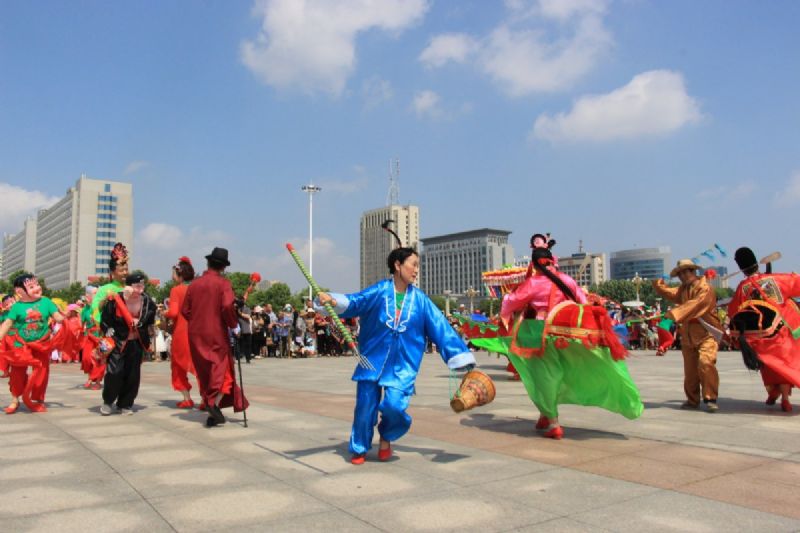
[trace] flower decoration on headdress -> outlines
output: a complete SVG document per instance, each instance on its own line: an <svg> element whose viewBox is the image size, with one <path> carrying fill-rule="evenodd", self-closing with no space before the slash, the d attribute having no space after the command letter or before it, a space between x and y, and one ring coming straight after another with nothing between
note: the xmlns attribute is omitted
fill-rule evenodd
<svg viewBox="0 0 800 533"><path fill-rule="evenodd" d="M186 256L182 256L178 259L178 263L184 262L190 264L190 265L192 264L191 259Z"/></svg>
<svg viewBox="0 0 800 533"><path fill-rule="evenodd" d="M126 247L121 243L116 243L114 247L110 253L112 258L118 263L126 263L128 259L128 252Z"/></svg>

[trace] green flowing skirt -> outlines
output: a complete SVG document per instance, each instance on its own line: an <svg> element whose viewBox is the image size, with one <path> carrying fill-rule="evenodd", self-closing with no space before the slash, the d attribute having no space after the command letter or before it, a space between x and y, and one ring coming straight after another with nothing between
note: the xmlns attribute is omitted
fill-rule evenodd
<svg viewBox="0 0 800 533"><path fill-rule="evenodd" d="M522 358L510 353L510 337L499 337L487 339L471 339L471 343L488 350L506 354L518 372L530 398L544 416L551 418L558 417L558 404L570 404L600 407L631 419L639 418L644 408L638 390L631 377L624 361L614 361L607 347L588 348L579 340L548 336L545 340L544 355ZM556 348L554 344L556 339L564 347Z"/></svg>

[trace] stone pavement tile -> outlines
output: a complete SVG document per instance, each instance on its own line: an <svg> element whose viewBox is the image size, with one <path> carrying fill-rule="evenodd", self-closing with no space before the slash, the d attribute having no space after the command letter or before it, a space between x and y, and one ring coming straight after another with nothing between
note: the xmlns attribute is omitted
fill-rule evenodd
<svg viewBox="0 0 800 533"><path fill-rule="evenodd" d="M780 481L761 477L754 477L751 471L743 473L728 474L680 487L678 490L685 493L731 503L797 519L800 519L800 487L795 477L794 484L785 484Z"/></svg>
<svg viewBox="0 0 800 533"><path fill-rule="evenodd" d="M3 425L3 430L0 434L0 448L6 448L15 447L38 443L66 441L73 440L70 436L56 427L45 424L38 424L21 431L12 431L6 432L6 427Z"/></svg>
<svg viewBox="0 0 800 533"><path fill-rule="evenodd" d="M647 449L656 450L665 444L653 440L630 437L620 433L565 427L565 436L570 442L577 446L623 454L636 452Z"/></svg>
<svg viewBox="0 0 800 533"><path fill-rule="evenodd" d="M81 440L91 449L100 452L109 452L130 450L136 452L149 449L159 449L165 447L172 447L187 446L194 443L189 440L168 432L159 430L156 430L152 432L141 436L132 435L92 438L86 438Z"/></svg>
<svg viewBox="0 0 800 533"><path fill-rule="evenodd" d="M90 482L78 483L74 480L62 478L19 487L17 483L11 484L3 490L3 496L0 500L0 516L9 517L31 515L71 509L77 506L91 506L110 503L123 505L123 502L136 501L141 501L140 495L118 476L92 480Z"/></svg>
<svg viewBox="0 0 800 533"><path fill-rule="evenodd" d="M586 462L573 466L574 469L617 479L663 488L672 488L712 477L716 474L711 470L651 459L634 455L624 455L622 456L607 457Z"/></svg>
<svg viewBox="0 0 800 533"><path fill-rule="evenodd" d="M416 531L464 531L499 532L541 523L556 518L556 515L539 510L532 506L518 503L507 499L503 494L491 493L475 487L437 494L432 493L375 504L366 501L362 506L347 508L351 514L382 530L395 532Z"/></svg>
<svg viewBox="0 0 800 533"><path fill-rule="evenodd" d="M512 530L516 533L539 533L543 532L552 533L605 533L612 530L586 524L569 518L559 518L525 527L523 527ZM621 529L618 531L628 533L629 529Z"/></svg>
<svg viewBox="0 0 800 533"><path fill-rule="evenodd" d="M430 494L435 498L437 493L449 493L459 485L395 466L391 462L383 463L373 461L357 466L353 465L352 469L325 476L318 476L308 479L297 480L293 485L305 493L339 508L349 508L367 502L378 504L385 501L399 500L409 497L414 497Z"/></svg>
<svg viewBox="0 0 800 533"><path fill-rule="evenodd" d="M512 457L502 454L485 452L471 448L449 445L445 446L434 440L408 437L397 443L395 448L400 459L396 464L403 468L455 483L463 487L503 480L554 468L552 465Z"/></svg>
<svg viewBox="0 0 800 533"><path fill-rule="evenodd" d="M500 494L521 504L531 505L546 512L564 516L621 503L648 494L656 493L659 489L639 484L626 482L564 468L559 468L525 475L485 484L482 488L492 494Z"/></svg>
<svg viewBox="0 0 800 533"><path fill-rule="evenodd" d="M151 425L133 419L136 415L132 417L124 417L118 414L102 417L98 414L91 414L86 417L97 417L98 423L90 420L79 424L77 423L70 427L66 426L62 426L67 433L79 439L110 437L143 436L149 434L153 429Z"/></svg>
<svg viewBox="0 0 800 533"><path fill-rule="evenodd" d="M295 438L282 441L269 440L236 446L237 458L249 465L278 479L289 481L306 478L310 476L320 476L333 474L355 468L349 463L350 455L347 442L338 439L332 440L330 444L323 444L313 441L300 441Z"/></svg>
<svg viewBox="0 0 800 533"><path fill-rule="evenodd" d="M325 512L305 513L300 516L295 516L288 520L266 521L258 521L254 524L242 525L236 527L237 533L261 533L265 531L273 532L304 533L329 533L333 532L362 533L383 531L362 521L343 510L334 510ZM229 530L220 530L228 533Z"/></svg>
<svg viewBox="0 0 800 533"><path fill-rule="evenodd" d="M771 462L768 458L763 457L693 446L677 444L662 444L635 452L636 457L644 457L661 461L704 469L719 473L724 473L740 471Z"/></svg>
<svg viewBox="0 0 800 533"><path fill-rule="evenodd" d="M542 437L537 433L521 445L517 444L492 450L495 452L551 465L567 466L585 463L616 455L615 452L581 446L569 441L568 437L559 441Z"/></svg>
<svg viewBox="0 0 800 533"><path fill-rule="evenodd" d="M242 525L253 525L263 522L280 520L289 523L296 516L323 511L332 510L331 507L281 482L273 480L271 482L238 487L225 491L213 490L209 492L171 497L149 499L151 504L177 531L208 531L218 529L232 529Z"/></svg>
<svg viewBox="0 0 800 533"><path fill-rule="evenodd" d="M252 468L236 460L224 460L213 462L205 462L177 467L165 467L134 471L123 474L125 480L133 486L144 498L149 499L187 494L195 495L224 490L230 490L245 485L255 484L273 479L257 469Z"/></svg>
<svg viewBox="0 0 800 533"><path fill-rule="evenodd" d="M591 525L615 531L673 532L677 531L710 532L722 531L729 532L747 532L760 531L781 532L797 531L800 527L799 521L773 515L733 505L670 491L660 491L622 503L589 511L570 515L569 518Z"/></svg>
<svg viewBox="0 0 800 533"><path fill-rule="evenodd" d="M130 472L145 469L151 469L159 467L168 467L224 460L226 456L209 448L197 444L191 445L166 448L149 448L146 439L142 439L140 450L106 451L95 451L99 456L119 472Z"/></svg>
<svg viewBox="0 0 800 533"><path fill-rule="evenodd" d="M114 533L121 532L139 533L145 531L149 533L165 533L175 531L144 501L131 501L117 502L109 500L104 504L93 507L80 506L80 502L72 502L69 510L59 511L14 518L4 517L2 524L3 529L10 532L49 533L55 532L62 533Z"/></svg>
<svg viewBox="0 0 800 533"><path fill-rule="evenodd" d="M5 486L28 486L34 484L48 484L58 480L68 480L75 484L87 482L112 476L116 476L116 472L104 462L91 453L83 451L74 454L29 461L3 461L0 465L0 481L9 482L1 484Z"/></svg>
<svg viewBox="0 0 800 533"><path fill-rule="evenodd" d="M4 454L2 458L3 464L22 463L28 463L36 461L50 460L67 456L71 458L80 455L91 455L80 442L70 440L68 441L60 441L48 442L37 444L30 444L14 448L12 453Z"/></svg>

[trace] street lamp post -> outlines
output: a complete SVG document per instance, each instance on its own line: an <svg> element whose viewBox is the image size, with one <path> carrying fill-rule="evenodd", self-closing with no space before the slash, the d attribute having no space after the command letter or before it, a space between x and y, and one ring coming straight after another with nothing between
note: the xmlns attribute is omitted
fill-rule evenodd
<svg viewBox="0 0 800 533"><path fill-rule="evenodd" d="M445 314L448 318L450 315L450 295L452 294L452 290L448 289L444 289L443 293L445 297Z"/></svg>
<svg viewBox="0 0 800 533"><path fill-rule="evenodd" d="M313 278L313 194L322 190L321 187L310 184L301 187L301 190L308 193L309 201L309 273ZM309 284L309 293L308 298L311 299L313 295L312 292L312 288Z"/></svg>
<svg viewBox="0 0 800 533"><path fill-rule="evenodd" d="M470 287L465 291L465 295L469 298L470 306L470 314L474 314L474 306L473 304L474 298L477 294L478 296L478 291L473 288L474 287Z"/></svg>
<svg viewBox="0 0 800 533"><path fill-rule="evenodd" d="M637 302L641 301L640 298L640 287L642 283L644 280L639 275L636 271L635 275L631 281L634 283L636 291L636 300Z"/></svg>

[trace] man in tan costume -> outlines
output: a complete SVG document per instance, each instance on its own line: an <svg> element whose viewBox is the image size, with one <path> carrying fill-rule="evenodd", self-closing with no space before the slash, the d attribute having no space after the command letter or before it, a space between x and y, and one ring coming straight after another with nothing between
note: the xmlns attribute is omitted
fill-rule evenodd
<svg viewBox="0 0 800 533"><path fill-rule="evenodd" d="M700 267L688 259L682 259L670 273L671 277L678 277L682 284L678 287L667 287L662 279L654 280L653 285L656 292L662 297L676 304L665 316L679 324L681 336L681 344L684 361L684 387L687 400L681 408L690 409L698 408L701 396L710 413L718 410L717 402L719 381L718 373L715 365L719 339L723 331L716 313L716 298L715 291L704 277L697 276L696 271Z"/></svg>

